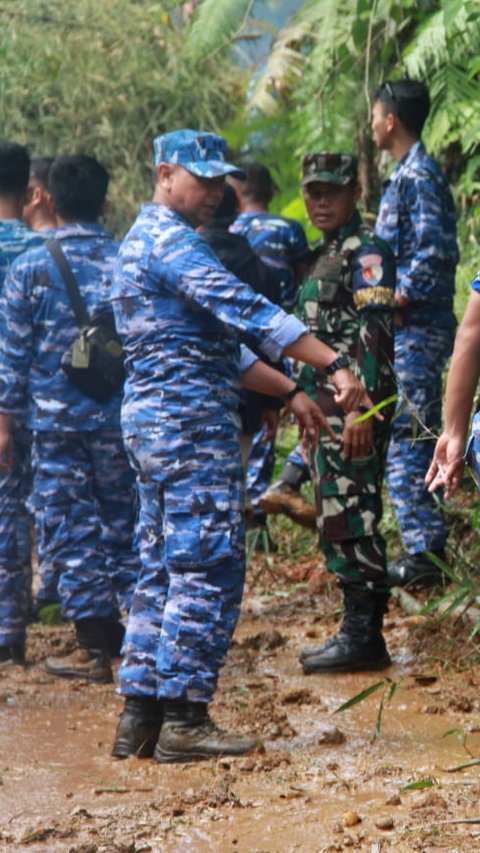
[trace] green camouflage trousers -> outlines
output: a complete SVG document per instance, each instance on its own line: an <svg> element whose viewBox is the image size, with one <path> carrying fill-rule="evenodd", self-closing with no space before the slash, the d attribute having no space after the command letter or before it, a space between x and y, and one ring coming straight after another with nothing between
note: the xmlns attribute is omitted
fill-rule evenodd
<svg viewBox="0 0 480 853"><path fill-rule="evenodd" d="M342 453L342 444L334 442L323 433L316 451L310 454L310 465L314 485L320 545L325 557L328 570L336 575L341 585L353 584L360 589L374 591L380 594L389 592L386 577L386 543L378 528L382 515L382 487L389 436L389 423L392 412L385 411L385 423L374 425L374 445L370 454L355 460L344 460ZM343 412L334 404L331 393L320 390L316 399L324 411L335 434L341 437L344 424Z"/></svg>

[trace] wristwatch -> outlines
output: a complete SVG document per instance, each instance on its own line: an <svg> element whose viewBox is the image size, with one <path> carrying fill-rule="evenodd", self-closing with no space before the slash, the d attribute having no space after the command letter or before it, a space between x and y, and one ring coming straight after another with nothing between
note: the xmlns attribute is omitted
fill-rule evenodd
<svg viewBox="0 0 480 853"><path fill-rule="evenodd" d="M350 368L350 360L348 356L344 353L336 357L336 359L324 369L324 373L328 376L330 376L336 372L337 370Z"/></svg>
<svg viewBox="0 0 480 853"><path fill-rule="evenodd" d="M279 398L283 404L285 404L291 401L295 395L303 391L303 390L297 383L291 390L284 395Z"/></svg>

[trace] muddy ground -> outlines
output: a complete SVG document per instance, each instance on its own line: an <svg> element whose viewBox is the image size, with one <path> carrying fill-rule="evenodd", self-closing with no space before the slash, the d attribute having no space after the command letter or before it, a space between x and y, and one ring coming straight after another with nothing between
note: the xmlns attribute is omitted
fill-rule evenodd
<svg viewBox="0 0 480 853"><path fill-rule="evenodd" d="M332 634L338 621L340 600L312 554L296 561L278 557L256 558L249 570L249 583L242 616L211 714L221 725L260 733L266 750L253 756L187 765L160 766L149 760L114 761L109 755L115 724L122 702L112 687L55 680L43 672L42 659L74 647L71 626L30 625L28 643L29 666L0 668L0 851L35 853L185 853L227 853L278 853L331 851L469 853L480 849L480 764L471 764L480 754L480 670L475 666L479 649L467 639L472 626L450 618L440 624L429 617L410 616L396 603L387 617L386 635L395 665L386 673L351 676L303 676L297 660L300 648ZM386 675L398 686L394 696L385 702L379 736L372 741L382 690L338 715L334 709Z"/></svg>

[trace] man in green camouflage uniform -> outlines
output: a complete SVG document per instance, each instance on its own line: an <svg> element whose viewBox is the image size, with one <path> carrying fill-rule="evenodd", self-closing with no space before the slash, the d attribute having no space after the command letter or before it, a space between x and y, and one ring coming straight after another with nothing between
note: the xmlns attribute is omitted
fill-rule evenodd
<svg viewBox="0 0 480 853"><path fill-rule="evenodd" d="M345 415L337 406L327 370L321 373L305 365L299 383L321 406L338 438L337 444L325 434L309 462L315 487L317 519L321 545L329 571L335 574L344 596L345 610L343 621L338 633L323 645L302 651L301 660L305 673L379 669L389 665L390 660L381 631L388 600L385 541L378 528L382 513L381 491L392 411L391 405L383 410L384 421L371 418L355 423L362 411ZM310 330L322 341L341 353L364 383L375 404L395 394L395 377L393 367L393 318L395 275L394 259L388 247L362 222L356 206L362 191L357 179L357 161L352 155L321 153L307 155L303 162L303 188L306 206L311 222L323 232L325 239L314 251L311 266L299 294L298 313Z"/></svg>

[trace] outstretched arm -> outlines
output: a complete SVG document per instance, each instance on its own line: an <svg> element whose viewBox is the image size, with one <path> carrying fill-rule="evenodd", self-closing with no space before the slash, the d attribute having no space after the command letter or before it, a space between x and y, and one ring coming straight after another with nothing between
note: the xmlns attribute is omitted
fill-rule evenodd
<svg viewBox="0 0 480 853"><path fill-rule="evenodd" d="M12 420L11 415L4 413L0 413L0 472L4 473L10 470L12 463Z"/></svg>
<svg viewBox="0 0 480 853"><path fill-rule="evenodd" d="M313 448L317 445L320 433L325 430L334 441L336 438L330 427L326 418L319 406L304 393L300 390L285 403L286 408L294 414L298 421L300 438L304 436ZM287 396L297 388L296 383L261 360L257 360L242 373L242 386L261 393L280 398Z"/></svg>
<svg viewBox="0 0 480 853"><path fill-rule="evenodd" d="M331 373L331 379L337 391L335 402L347 412L356 410L360 407L371 408L373 404L362 382L349 370L349 369L343 368ZM284 354L304 363L309 364L319 370L323 370L334 362L339 355L328 346L320 341L312 334L304 334L284 350ZM377 420L384 420L381 415L376 415Z"/></svg>
<svg viewBox="0 0 480 853"><path fill-rule="evenodd" d="M472 289L464 317L456 335L455 345L447 380L445 403L445 423L443 431L436 445L432 462L426 476L426 482L431 493L441 486L445 487L445 497L449 498L460 487L464 466L463 457L473 401L480 373L480 293Z"/></svg>

